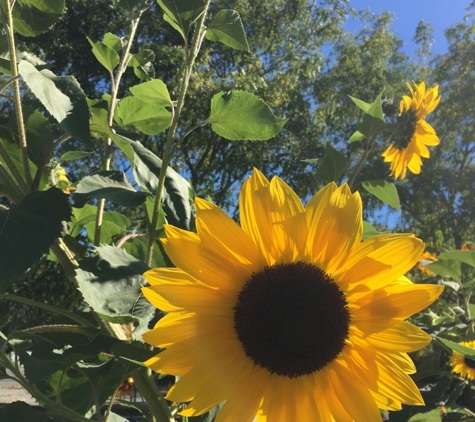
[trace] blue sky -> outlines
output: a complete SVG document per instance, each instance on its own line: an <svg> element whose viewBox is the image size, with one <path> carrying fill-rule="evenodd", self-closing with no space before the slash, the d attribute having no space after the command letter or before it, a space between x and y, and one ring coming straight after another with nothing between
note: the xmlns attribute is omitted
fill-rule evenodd
<svg viewBox="0 0 475 422"><path fill-rule="evenodd" d="M435 41L432 47L432 53L445 53L447 50L447 44L443 33L446 28L455 23L462 20L465 14L465 10L470 4L472 0L400 0L396 1L386 0L350 0L351 7L360 10L367 6L375 13L385 10L391 11L395 13L396 19L391 27L397 31L399 37L404 41L405 45L403 49L406 54L410 55L417 47L412 40L417 26L420 20L427 22L431 22L434 32ZM359 25L354 22L349 22L347 29L352 30L357 30Z"/></svg>

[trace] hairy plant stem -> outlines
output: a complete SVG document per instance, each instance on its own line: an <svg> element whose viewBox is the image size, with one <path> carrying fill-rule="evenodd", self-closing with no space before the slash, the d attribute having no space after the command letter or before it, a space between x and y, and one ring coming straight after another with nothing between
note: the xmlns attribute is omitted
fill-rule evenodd
<svg viewBox="0 0 475 422"><path fill-rule="evenodd" d="M148 368L139 368L131 374L138 389L147 403L151 412L152 416L151 422L175 422L175 421L165 400L162 396Z"/></svg>
<svg viewBox="0 0 475 422"><path fill-rule="evenodd" d="M117 97L121 79L126 69L131 57L130 52L143 11L140 11L138 16L134 19L131 20L131 27L129 37L115 76L111 70L111 97L109 109L108 120L109 127L112 127L113 123L114 112L117 104ZM99 247L104 213L105 199L101 198L98 203L94 236L94 245ZM103 170L110 170L112 147L112 139L108 138L106 143L104 164L103 165Z"/></svg>
<svg viewBox="0 0 475 422"><path fill-rule="evenodd" d="M19 186L18 187L22 192L22 198L29 190L29 188L23 177L19 171L10 157L7 151L0 141L0 157L2 158L3 162L8 168L12 174Z"/></svg>
<svg viewBox="0 0 475 422"><path fill-rule="evenodd" d="M21 75L16 75L18 76L12 77L12 78L1 85L0 86L0 92L1 92L7 88L17 80L20 79Z"/></svg>
<svg viewBox="0 0 475 422"><path fill-rule="evenodd" d="M20 202L23 197L24 197L24 193L20 187L14 181L1 163L0 164L0 185L3 185L2 188L3 193L14 203Z"/></svg>
<svg viewBox="0 0 475 422"><path fill-rule="evenodd" d="M347 182L350 187L351 191L353 191L356 185L354 185L355 181L357 177L368 157L374 145L375 139L376 141L376 136L372 136L374 137L368 139L365 146L365 150L360 159L353 173Z"/></svg>
<svg viewBox="0 0 475 422"><path fill-rule="evenodd" d="M14 30L12 12L12 7L9 0L5 0L3 5L6 5L6 21L7 33L9 48L12 78L14 79L13 84L15 111L17 119L18 132L23 164L27 187L28 187L27 192L31 191L32 182L32 178L29 165L27 143L20 92L19 77L17 65L16 50L14 36Z"/></svg>
<svg viewBox="0 0 475 422"><path fill-rule="evenodd" d="M183 107L186 94L194 63L200 49L204 34L203 29L206 16L210 1L211 0L207 0L205 6L204 10L197 22L193 36L191 47L185 45L186 51L186 61L183 78L181 82L180 90L176 107L172 112L172 121L169 129L167 133L167 138L162 160L162 164L160 172L151 222L148 235L147 260L147 264L151 266L153 254L153 250L156 228L160 211L162 206L161 199L165 182L167 169L172 158L171 149L177 150L178 143L174 144L175 138L175 134L180 116Z"/></svg>

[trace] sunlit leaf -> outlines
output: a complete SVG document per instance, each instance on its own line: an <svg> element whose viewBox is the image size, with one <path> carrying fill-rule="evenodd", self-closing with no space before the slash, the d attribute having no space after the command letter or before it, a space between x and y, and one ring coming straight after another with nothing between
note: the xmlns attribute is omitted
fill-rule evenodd
<svg viewBox="0 0 475 422"><path fill-rule="evenodd" d="M460 262L464 263L473 267L475 267L475 251L469 251L456 250L452 251L441 253L438 258L441 260L451 260Z"/></svg>
<svg viewBox="0 0 475 422"><path fill-rule="evenodd" d="M471 356L475 357L475 349L467 347L449 340L439 337L437 337L437 340L441 342L454 351L464 356Z"/></svg>
<svg viewBox="0 0 475 422"><path fill-rule="evenodd" d="M89 120L89 114L85 95L77 81L73 76L57 76L48 70L38 70L30 63L26 61L20 61L18 68L22 76L29 87L35 95L42 103L48 111L59 123L61 128L66 132L79 141L87 144L90 143Z"/></svg>
<svg viewBox="0 0 475 422"><path fill-rule="evenodd" d="M448 276L460 282L461 272L461 264L459 261L449 260L445 260L439 259L438 261L431 264L424 266L429 270L436 274L444 276Z"/></svg>
<svg viewBox="0 0 475 422"><path fill-rule="evenodd" d="M120 50L123 47L122 40L120 37L114 34L108 32L104 35L103 42L105 44L111 48L116 51Z"/></svg>
<svg viewBox="0 0 475 422"><path fill-rule="evenodd" d="M230 47L240 50L249 51L249 48L242 23L239 13L234 10L220 10L212 22L207 29L205 34L206 38L212 41L218 41Z"/></svg>
<svg viewBox="0 0 475 422"><path fill-rule="evenodd" d="M369 104L350 96L353 102L361 109L365 112L365 113L357 126L357 132L353 134L350 139L352 142L363 139L361 135L368 138L374 137L382 132L385 128L386 124L381 104L381 93L372 104Z"/></svg>
<svg viewBox="0 0 475 422"><path fill-rule="evenodd" d="M400 207L399 198L395 185L387 181L383 180L373 180L369 181L365 181L362 185L365 190L375 196L382 201L387 204L399 211L400 211Z"/></svg>
<svg viewBox="0 0 475 422"><path fill-rule="evenodd" d="M157 79L152 81L142 83L134 86L129 89L132 94L136 97L145 102L159 107L169 107L172 103L169 93L165 84L160 80Z"/></svg>
<svg viewBox="0 0 475 422"><path fill-rule="evenodd" d="M123 127L131 125L135 127L144 133L150 135L154 135L163 131L169 127L171 123L171 113L163 107L158 107L148 103L136 97L128 97L123 99L118 103L114 117L119 124L119 125Z"/></svg>
<svg viewBox="0 0 475 422"><path fill-rule="evenodd" d="M217 94L212 98L211 105L211 116L204 122L212 125L212 130L219 135L229 140L267 140L277 135L288 119L281 119L276 117L265 103L257 97L252 94L242 91L232 91L227 93L221 92Z"/></svg>

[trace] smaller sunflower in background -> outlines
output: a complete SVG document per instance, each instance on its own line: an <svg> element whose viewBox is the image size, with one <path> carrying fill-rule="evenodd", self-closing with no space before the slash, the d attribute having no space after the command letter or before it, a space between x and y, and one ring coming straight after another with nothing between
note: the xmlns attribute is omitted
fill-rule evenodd
<svg viewBox="0 0 475 422"><path fill-rule="evenodd" d="M419 269L424 273L430 276L434 274L434 273L427 268L426 269L425 265L438 261L438 258L434 255L429 252L424 252L416 266Z"/></svg>
<svg viewBox="0 0 475 422"><path fill-rule="evenodd" d="M475 356L470 357L464 356L456 352L454 352L450 360L450 363L453 369L453 372L459 374L463 377L473 381L475 378ZM470 348L475 349L475 341L471 341L467 342L462 342L459 344Z"/></svg>
<svg viewBox="0 0 475 422"><path fill-rule="evenodd" d="M382 155L385 162L390 162L390 175L396 178L404 179L408 168L413 174L419 174L421 169L422 163L421 157L428 158L431 156L427 146L435 146L439 144L439 140L434 129L424 120L427 115L435 109L441 99L438 93L438 85L427 90L424 81L418 85L414 83L414 90L409 83L408 86L413 98L404 95L400 103L400 112L396 122L391 145L386 149Z"/></svg>

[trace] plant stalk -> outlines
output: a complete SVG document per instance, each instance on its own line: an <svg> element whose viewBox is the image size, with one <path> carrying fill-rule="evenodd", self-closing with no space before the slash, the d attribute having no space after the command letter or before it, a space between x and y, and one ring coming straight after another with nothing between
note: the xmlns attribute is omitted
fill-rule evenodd
<svg viewBox="0 0 475 422"><path fill-rule="evenodd" d="M179 96L177 101L177 105L174 111L171 124L167 134L167 138L162 161L162 166L160 170L158 185L156 193L150 230L148 236L147 260L147 264L151 266L153 254L153 250L156 228L160 211L162 206L161 201L166 176L166 172L172 157L171 151L174 141L174 136L177 128L180 115L183 107L186 94L194 63L200 49L203 38L203 33L204 23L209 6L210 0L207 0L202 14L196 24L195 30L190 48L186 52L186 65L184 71L184 75L181 84Z"/></svg>
<svg viewBox="0 0 475 422"><path fill-rule="evenodd" d="M12 7L9 0L5 0L3 5L6 5L6 9L7 33L9 48L11 68L12 78L14 79L13 84L15 110L17 119L17 125L21 151L26 183L28 187L27 192L31 191L32 182L32 178L29 165L27 142L24 121L20 92L19 77L17 63L16 50L14 36L14 29L12 13Z"/></svg>

